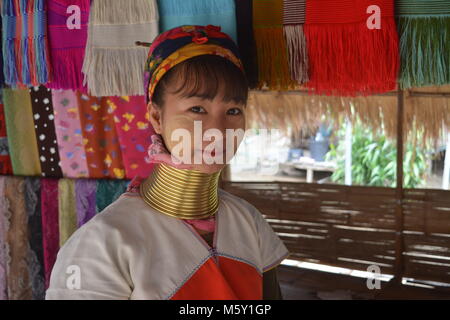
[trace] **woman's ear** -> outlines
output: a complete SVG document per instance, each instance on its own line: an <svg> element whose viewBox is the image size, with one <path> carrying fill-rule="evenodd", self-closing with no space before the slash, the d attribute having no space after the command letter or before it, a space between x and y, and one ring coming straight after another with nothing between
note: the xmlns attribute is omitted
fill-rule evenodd
<svg viewBox="0 0 450 320"><path fill-rule="evenodd" d="M152 126L157 134L161 134L162 130L160 129L162 128L161 119L162 110L153 103L149 102L147 105L147 107L149 114L149 120Z"/></svg>

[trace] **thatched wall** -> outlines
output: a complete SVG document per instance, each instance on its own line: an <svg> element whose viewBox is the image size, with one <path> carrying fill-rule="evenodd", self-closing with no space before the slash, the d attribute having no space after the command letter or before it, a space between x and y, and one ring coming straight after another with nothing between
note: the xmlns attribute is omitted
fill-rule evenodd
<svg viewBox="0 0 450 320"><path fill-rule="evenodd" d="M333 119L338 126L348 117L353 122L357 116L370 128L377 130L383 126L388 137L395 139L397 135L397 108L399 100L398 92L394 92L385 94L365 97L343 97L310 95L304 91L289 91L285 92L265 91L251 91L247 112L247 127L274 128L285 130L290 126L294 133L304 135L315 131L323 116L327 119ZM427 141L434 145L445 140L445 136L450 128L450 86L420 88L403 91L404 95L404 134L405 140L414 141L413 130L424 129L424 140L416 141L419 145Z"/></svg>

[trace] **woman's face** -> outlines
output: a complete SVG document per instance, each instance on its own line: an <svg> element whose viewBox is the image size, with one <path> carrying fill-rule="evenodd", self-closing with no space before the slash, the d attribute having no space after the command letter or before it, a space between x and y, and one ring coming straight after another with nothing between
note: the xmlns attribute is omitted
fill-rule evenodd
<svg viewBox="0 0 450 320"><path fill-rule="evenodd" d="M148 106L151 121L156 133L161 135L169 152L178 158L182 157L184 163L188 158L194 169L206 173L218 172L229 162L236 152L245 132L245 105L239 105L232 102L223 102L219 93L212 101L198 97L185 98L167 91L164 95L164 105L161 109L150 102ZM227 134L227 129L234 129L235 136ZM211 151L215 149L216 153Z"/></svg>

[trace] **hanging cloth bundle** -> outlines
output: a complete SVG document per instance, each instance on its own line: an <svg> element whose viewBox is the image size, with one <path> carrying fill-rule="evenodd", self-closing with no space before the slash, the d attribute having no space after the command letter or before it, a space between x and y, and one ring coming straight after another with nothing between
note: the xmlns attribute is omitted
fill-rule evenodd
<svg viewBox="0 0 450 320"><path fill-rule="evenodd" d="M156 0L94 0L92 4L89 17L88 38L82 69L84 76L83 85L87 85L89 94L96 97L107 96L138 95L144 95L143 86L143 73L149 47L136 46L135 41L152 42L158 33L158 12Z"/></svg>
<svg viewBox="0 0 450 320"><path fill-rule="evenodd" d="M52 80L46 86L53 89L69 89L87 91L82 85L83 79L81 71L83 62L87 38L88 22L90 6L90 0L48 0L48 25L49 41L51 62L53 67Z"/></svg>
<svg viewBox="0 0 450 320"><path fill-rule="evenodd" d="M51 69L48 52L46 16L46 11L45 0L4 0L2 4L3 35L2 40L4 72L5 78L5 83L14 88L16 87L23 88L29 86L37 86L40 84L46 84L49 80Z"/></svg>
<svg viewBox="0 0 450 320"><path fill-rule="evenodd" d="M308 81L308 61L306 40L303 29L303 26L305 22L305 6L306 0L284 0L283 17L283 29L286 40L288 50L289 68L291 78L295 80L300 84L302 84Z"/></svg>
<svg viewBox="0 0 450 320"><path fill-rule="evenodd" d="M259 83L258 87L261 88L266 86L272 90L282 90L295 89L296 82L292 80L289 74L289 67L286 41L283 34L283 0L253 0L253 23L254 33L257 50L258 61Z"/></svg>
<svg viewBox="0 0 450 320"><path fill-rule="evenodd" d="M306 19L304 30L307 42L309 63L310 79L307 85L313 92L321 94L350 96L365 95L395 90L399 65L398 44L398 37L394 17L393 0L343 0L339 1L331 0L306 0Z"/></svg>
<svg viewBox="0 0 450 320"><path fill-rule="evenodd" d="M400 87L404 89L418 86L450 84L450 1L446 0L398 0L396 3L396 10L400 40L401 70L399 80Z"/></svg>
<svg viewBox="0 0 450 320"><path fill-rule="evenodd" d="M252 1L245 1L235 0L236 12L237 41L242 62L243 62L250 90L256 88L258 84L258 77L257 54L254 36L253 33L253 22L252 9L253 5Z"/></svg>
<svg viewBox="0 0 450 320"><path fill-rule="evenodd" d="M161 32L183 25L216 25L221 27L221 31L227 33L235 42L237 41L235 4L234 0L158 0L158 6L160 18L160 28Z"/></svg>

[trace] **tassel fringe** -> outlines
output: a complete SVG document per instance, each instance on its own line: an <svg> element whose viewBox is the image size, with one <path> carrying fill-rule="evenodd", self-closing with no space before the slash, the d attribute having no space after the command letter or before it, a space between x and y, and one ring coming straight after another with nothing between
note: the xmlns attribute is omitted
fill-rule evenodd
<svg viewBox="0 0 450 320"><path fill-rule="evenodd" d="M414 17L400 17L398 22L399 26L401 65L399 84L402 89L406 89L414 87L433 85L442 85L450 83L450 16Z"/></svg>
<svg viewBox="0 0 450 320"><path fill-rule="evenodd" d="M142 73L138 70L144 70L145 63L148 52L148 48L129 48L119 49L94 47L87 50L83 65L82 71L85 75L83 85L87 85L89 89L89 94L100 97L101 96L144 95Z"/></svg>
<svg viewBox="0 0 450 320"><path fill-rule="evenodd" d="M269 27L267 28L254 28L254 34L257 52L259 76L258 85L259 89L263 89L267 86L269 90L293 90L296 86L296 82L289 77L289 65L285 40L282 27Z"/></svg>
<svg viewBox="0 0 450 320"><path fill-rule="evenodd" d="M368 95L395 90L399 66L398 43L398 37L395 22L391 19L382 19L382 29L368 30L365 23L332 25L305 25L304 30L308 47L310 75L310 80L306 85L314 93L318 94L352 96L359 95Z"/></svg>
<svg viewBox="0 0 450 320"><path fill-rule="evenodd" d="M306 39L303 30L303 26L299 24L300 25L284 25L283 27L284 35L286 39L286 43L288 51L289 67L291 78L301 85L309 80L308 73L308 63L307 48Z"/></svg>

